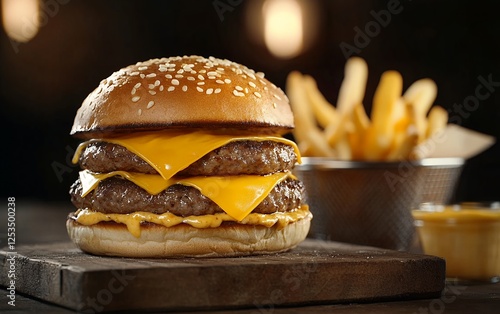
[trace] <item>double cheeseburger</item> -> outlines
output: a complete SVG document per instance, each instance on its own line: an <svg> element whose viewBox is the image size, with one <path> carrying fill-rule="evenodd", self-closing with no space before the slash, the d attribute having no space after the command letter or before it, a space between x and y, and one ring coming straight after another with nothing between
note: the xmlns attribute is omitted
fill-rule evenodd
<svg viewBox="0 0 500 314"><path fill-rule="evenodd" d="M263 75L231 61L197 56L184 56L149 60L122 68L103 81L83 102L76 115L71 134L82 141L72 160L83 168L70 190L71 200L77 210L69 214L67 224L68 235L80 249L91 254L136 257L205 256L232 256L286 251L304 240L308 232L312 216L304 202L304 185L292 175L291 171L300 158L297 145L282 136L294 129L293 116L286 95Z"/></svg>

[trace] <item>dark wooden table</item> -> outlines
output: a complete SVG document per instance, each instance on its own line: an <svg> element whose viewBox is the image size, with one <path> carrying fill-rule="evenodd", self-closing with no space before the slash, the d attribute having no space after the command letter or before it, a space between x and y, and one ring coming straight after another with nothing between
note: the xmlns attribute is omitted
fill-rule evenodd
<svg viewBox="0 0 500 314"><path fill-rule="evenodd" d="M433 298L423 298L408 300L384 301L372 301L326 304L303 304L299 306L282 306L278 304L258 305L249 308L224 310L203 311L203 313L337 313L500 313L500 284L480 283L465 283L447 282L442 294ZM67 215L73 208L71 204L54 204L29 202L16 200L16 246L57 243L68 240L64 223ZM74 311L22 294L16 294L15 308L9 304L6 287L0 287L0 312L13 313L73 313ZM0 221L0 247L5 247L7 240L7 216L6 211L2 211L2 217ZM189 296L188 290L185 296Z"/></svg>

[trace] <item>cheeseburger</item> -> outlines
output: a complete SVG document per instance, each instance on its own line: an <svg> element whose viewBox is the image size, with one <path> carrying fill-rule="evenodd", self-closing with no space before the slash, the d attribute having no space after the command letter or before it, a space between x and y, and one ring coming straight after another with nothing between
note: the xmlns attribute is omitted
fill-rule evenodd
<svg viewBox="0 0 500 314"><path fill-rule="evenodd" d="M290 173L295 164L301 160L296 144L282 136L294 129L293 116L286 95L261 74L232 61L196 56L185 56L149 60L122 68L103 81L83 102L76 115L70 134L82 140L72 160L82 168L77 179L70 189L71 201L77 209L68 215L67 228L70 238L82 250L91 254L134 257L218 256L232 256L286 251L303 241L308 233L312 216L304 202L304 185Z"/></svg>

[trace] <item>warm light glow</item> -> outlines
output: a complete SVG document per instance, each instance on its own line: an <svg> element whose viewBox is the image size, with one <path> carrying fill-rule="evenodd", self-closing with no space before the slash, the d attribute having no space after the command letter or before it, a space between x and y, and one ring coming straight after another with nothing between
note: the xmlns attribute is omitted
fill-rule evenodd
<svg viewBox="0 0 500 314"><path fill-rule="evenodd" d="M20 42L27 42L33 38L37 33L40 25L39 16L39 0L2 0L2 17L4 29L9 37L14 40Z"/></svg>
<svg viewBox="0 0 500 314"><path fill-rule="evenodd" d="M299 55L303 48L303 15L301 5L295 0L266 0L262 9L264 25L264 37L266 45L271 53L278 57L287 59Z"/></svg>

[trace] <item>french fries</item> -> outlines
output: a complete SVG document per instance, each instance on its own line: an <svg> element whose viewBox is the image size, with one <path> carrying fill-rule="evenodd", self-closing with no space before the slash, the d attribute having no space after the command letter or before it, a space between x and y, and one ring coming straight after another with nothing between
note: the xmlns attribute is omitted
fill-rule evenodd
<svg viewBox="0 0 500 314"><path fill-rule="evenodd" d="M347 60L344 70L344 75L335 106L324 97L313 77L294 71L288 75L286 89L294 113L295 127L293 134L303 155L331 157L344 160L391 161L416 158L415 147L446 127L448 120L448 112L440 106L433 105L437 94L436 84L432 80L427 78L415 81L403 94L403 78L398 71L387 71L382 74L374 95L370 116L365 110L363 103L368 75L368 68L366 62L357 56Z"/></svg>

